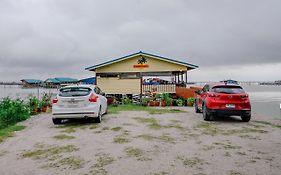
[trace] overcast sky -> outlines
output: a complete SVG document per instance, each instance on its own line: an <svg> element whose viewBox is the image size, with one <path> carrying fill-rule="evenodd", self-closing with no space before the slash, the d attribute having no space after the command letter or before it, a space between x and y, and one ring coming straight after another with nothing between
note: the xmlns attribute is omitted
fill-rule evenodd
<svg viewBox="0 0 281 175"><path fill-rule="evenodd" d="M19 80L23 78L34 78L45 79L49 77L67 76L77 78L91 77L91 72L85 71L83 68L99 63L142 50L142 51L191 63L201 67L190 72L189 81L214 81L229 78L240 80L281 80L281 0L120 0L116 1L102 0L0 0L0 81Z"/></svg>

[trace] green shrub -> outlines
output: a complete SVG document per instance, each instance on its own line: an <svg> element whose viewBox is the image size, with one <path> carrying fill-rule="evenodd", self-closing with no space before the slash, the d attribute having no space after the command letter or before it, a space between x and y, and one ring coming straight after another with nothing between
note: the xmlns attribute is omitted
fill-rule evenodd
<svg viewBox="0 0 281 175"><path fill-rule="evenodd" d="M193 98L195 97L191 97L187 99L188 105L193 106L194 106L195 99Z"/></svg>
<svg viewBox="0 0 281 175"><path fill-rule="evenodd" d="M28 106L20 99L13 100L9 98L5 98L0 101L0 129L2 129L9 126L21 121L28 119L30 116L30 112Z"/></svg>
<svg viewBox="0 0 281 175"><path fill-rule="evenodd" d="M38 109L39 107L40 109L40 101L37 97L33 96L29 96L28 103L29 111L30 109L31 114L36 114Z"/></svg>
<svg viewBox="0 0 281 175"><path fill-rule="evenodd" d="M132 103L132 99L131 101L128 97L122 99L122 104L131 104Z"/></svg>
<svg viewBox="0 0 281 175"><path fill-rule="evenodd" d="M184 102L182 99L177 99L176 102L177 106L183 106Z"/></svg>

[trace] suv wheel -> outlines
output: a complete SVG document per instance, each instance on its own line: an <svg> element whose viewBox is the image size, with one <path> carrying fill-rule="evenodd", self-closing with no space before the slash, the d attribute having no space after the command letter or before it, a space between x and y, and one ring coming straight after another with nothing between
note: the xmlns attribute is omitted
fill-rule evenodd
<svg viewBox="0 0 281 175"><path fill-rule="evenodd" d="M195 111L196 113L200 113L201 112L198 107L197 101L195 99L194 108L195 106Z"/></svg>
<svg viewBox="0 0 281 175"><path fill-rule="evenodd" d="M208 115L207 108L205 105L206 104L203 104L202 109L203 114L203 118L205 121L209 121L212 120L212 117L209 113Z"/></svg>
<svg viewBox="0 0 281 175"><path fill-rule="evenodd" d="M63 123L62 122L62 120L57 118L53 118L52 120L55 125Z"/></svg>
<svg viewBox="0 0 281 175"><path fill-rule="evenodd" d="M249 122L251 118L251 114L244 114L246 115L242 115L241 118L243 122Z"/></svg>
<svg viewBox="0 0 281 175"><path fill-rule="evenodd" d="M102 118L101 120L102 115L101 112L101 106L98 113L98 117L96 118L96 122L99 123L101 123Z"/></svg>

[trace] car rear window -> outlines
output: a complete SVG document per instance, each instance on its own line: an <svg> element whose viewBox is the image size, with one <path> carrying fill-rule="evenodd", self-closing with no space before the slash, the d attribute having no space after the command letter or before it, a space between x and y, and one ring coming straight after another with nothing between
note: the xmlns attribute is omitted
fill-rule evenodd
<svg viewBox="0 0 281 175"><path fill-rule="evenodd" d="M236 94L243 93L245 92L242 87L238 86L216 86L212 88L211 91L212 92L220 93L231 94Z"/></svg>
<svg viewBox="0 0 281 175"><path fill-rule="evenodd" d="M90 88L80 87L67 87L69 88L64 88L60 90L59 95L59 96L64 97L71 97L82 96L86 96L90 94L91 90Z"/></svg>

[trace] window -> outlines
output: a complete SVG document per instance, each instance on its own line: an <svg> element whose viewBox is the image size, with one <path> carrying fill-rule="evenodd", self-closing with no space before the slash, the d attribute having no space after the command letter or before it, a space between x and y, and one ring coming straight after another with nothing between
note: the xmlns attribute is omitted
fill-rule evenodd
<svg viewBox="0 0 281 175"><path fill-rule="evenodd" d="M140 78L140 77L139 73L121 73L120 75L120 79L136 79Z"/></svg>
<svg viewBox="0 0 281 175"><path fill-rule="evenodd" d="M90 88L80 87L70 87L68 88L64 88L60 90L59 95L59 96L64 97L71 97L82 96L86 96L90 94L91 90Z"/></svg>
<svg viewBox="0 0 281 175"><path fill-rule="evenodd" d="M211 91L214 92L218 93L233 94L237 94L244 93L244 91L242 87L238 86L216 86L214 87L213 87Z"/></svg>

